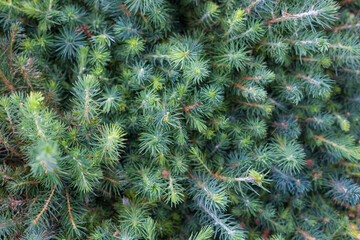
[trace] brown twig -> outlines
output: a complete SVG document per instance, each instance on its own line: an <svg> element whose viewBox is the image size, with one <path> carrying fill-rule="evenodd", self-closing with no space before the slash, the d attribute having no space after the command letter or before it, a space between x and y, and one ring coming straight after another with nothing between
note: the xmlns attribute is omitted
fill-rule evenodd
<svg viewBox="0 0 360 240"><path fill-rule="evenodd" d="M22 154L21 154L17 151L11 146L5 142L4 138L0 137L0 142L8 149L14 154L20 158L22 158Z"/></svg>
<svg viewBox="0 0 360 240"><path fill-rule="evenodd" d="M354 2L356 0L344 0L338 3L341 5L344 5L348 3Z"/></svg>
<svg viewBox="0 0 360 240"><path fill-rule="evenodd" d="M53 196L57 186L57 183L56 183L49 197L45 202L45 204L41 211L40 212L33 221L33 223L35 226L38 222L43 213L48 209L48 206Z"/></svg>
<svg viewBox="0 0 360 240"><path fill-rule="evenodd" d="M65 188L66 197L67 201L68 210L67 211L69 215L70 220L73 227L73 229L76 229L77 228L73 217L71 213L71 209L72 209L70 204L70 200L69 195L67 188Z"/></svg>
<svg viewBox="0 0 360 240"><path fill-rule="evenodd" d="M12 94L15 90L15 89L13 85L11 83L6 77L3 73L1 69L0 70L0 77L4 83L5 85L11 92Z"/></svg>
<svg viewBox="0 0 360 240"><path fill-rule="evenodd" d="M18 26L15 26L13 31L12 33L10 45L10 57L9 62L10 68L9 66L10 70L10 74L14 73L13 72L12 68L13 52L13 45L16 33L18 29Z"/></svg>
<svg viewBox="0 0 360 240"><path fill-rule="evenodd" d="M340 30L344 30L354 28L360 27L360 22L357 23L353 25L350 24L336 27L330 28L325 29L328 31L332 31L337 32Z"/></svg>

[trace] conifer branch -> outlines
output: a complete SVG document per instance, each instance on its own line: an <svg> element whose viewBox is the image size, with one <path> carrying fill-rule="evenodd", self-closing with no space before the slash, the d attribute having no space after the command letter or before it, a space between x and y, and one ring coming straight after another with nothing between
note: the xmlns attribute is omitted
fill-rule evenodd
<svg viewBox="0 0 360 240"><path fill-rule="evenodd" d="M35 226L37 224L41 217L43 213L47 210L48 210L48 207L53 196L55 192L57 185L57 183L56 183L51 192L48 199L45 202L45 204L42 209L36 217L32 222Z"/></svg>
<svg viewBox="0 0 360 240"><path fill-rule="evenodd" d="M5 110L7 116L7 120L9 121L12 131L12 134L15 134L16 131L15 130L14 124L10 113L9 110L10 110L8 106L4 106L4 110Z"/></svg>
<svg viewBox="0 0 360 240"><path fill-rule="evenodd" d="M34 185L42 183L38 181L25 181L23 182L14 183L15 186L28 185Z"/></svg>
<svg viewBox="0 0 360 240"><path fill-rule="evenodd" d="M226 231L228 235L232 236L233 238L235 235L236 231L231 229L220 219L213 213L207 208L203 205L201 203L200 207L214 220L216 226L217 225L218 225Z"/></svg>
<svg viewBox="0 0 360 240"><path fill-rule="evenodd" d="M73 229L77 229L77 226L76 225L73 217L71 211L72 208L71 208L69 195L68 190L69 189L65 188L65 191L67 203L67 211L69 215L69 216Z"/></svg>
<svg viewBox="0 0 360 240"><path fill-rule="evenodd" d="M349 29L356 28L360 27L360 22L357 23L352 25L350 24L339 26L331 28L325 29L328 31L339 32L337 31L343 30L347 30Z"/></svg>
<svg viewBox="0 0 360 240"><path fill-rule="evenodd" d="M313 16L317 16L322 12L319 10L311 10L306 12L295 14L290 14L285 12L281 13L283 14L283 16L266 21L270 24L286 21L290 20L294 20L306 17Z"/></svg>
<svg viewBox="0 0 360 240"><path fill-rule="evenodd" d="M25 10L17 6L13 5L11 1L2 0L1 2L0 0L0 4L4 5L8 7L12 7L11 8L15 9L20 12L25 12Z"/></svg>
<svg viewBox="0 0 360 240"><path fill-rule="evenodd" d="M339 163L339 164L345 166L345 167L349 167L360 168L360 164L352 163L342 161L340 162Z"/></svg>
<svg viewBox="0 0 360 240"><path fill-rule="evenodd" d="M308 233L305 231L300 228L302 227L298 227L297 230L297 232L301 234L303 236L305 240L316 240L316 238L312 236Z"/></svg>
<svg viewBox="0 0 360 240"><path fill-rule="evenodd" d="M117 184L121 183L120 182L113 179L107 178L109 177L104 176L103 178L111 182L112 183Z"/></svg>
<svg viewBox="0 0 360 240"><path fill-rule="evenodd" d="M11 145L8 144L6 140L2 137L0 135L0 142L15 155L18 157L22 159L23 158L21 153L20 153L14 149Z"/></svg>
<svg viewBox="0 0 360 240"><path fill-rule="evenodd" d="M198 150L197 150L194 148L192 148L192 152L196 157L196 158L206 170L211 176L217 179L222 180L232 181L239 182L254 182L255 180L253 176L245 177L229 177L220 175L217 173L213 173L204 162L200 155L199 154ZM192 175L191 178L196 179ZM199 181L198 184L200 187Z"/></svg>
<svg viewBox="0 0 360 240"><path fill-rule="evenodd" d="M340 5L344 5L355 1L356 0L341 0L343 1L339 2Z"/></svg>
<svg viewBox="0 0 360 240"><path fill-rule="evenodd" d="M263 105L255 103L245 102L240 100L236 101L240 104L246 105L247 106L259 108L264 109L266 109L267 106L265 105Z"/></svg>
<svg viewBox="0 0 360 240"><path fill-rule="evenodd" d="M349 149L344 145L338 144L335 142L331 141L327 139L322 136L316 135L314 135L314 138L323 142L324 142L333 147L336 149L338 149L346 153L347 156L350 157L355 153Z"/></svg>
<svg viewBox="0 0 360 240"><path fill-rule="evenodd" d="M252 1L245 10L245 12L249 14L252 8L257 7L255 6L264 0L254 0L256 1Z"/></svg>
<svg viewBox="0 0 360 240"><path fill-rule="evenodd" d="M351 69L344 67L346 68L340 68L339 70L340 72L344 72L353 73L357 75L360 75L360 70L355 69L357 70L355 70Z"/></svg>
<svg viewBox="0 0 360 240"><path fill-rule="evenodd" d="M0 78L1 78L5 85L11 93L15 92L15 88L14 87L6 77L1 69L0 70Z"/></svg>

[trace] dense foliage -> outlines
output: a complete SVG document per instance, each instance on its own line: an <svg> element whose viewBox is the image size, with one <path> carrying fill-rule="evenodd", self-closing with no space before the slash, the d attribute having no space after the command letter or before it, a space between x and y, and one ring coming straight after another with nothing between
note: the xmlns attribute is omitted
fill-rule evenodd
<svg viewBox="0 0 360 240"><path fill-rule="evenodd" d="M360 239L360 145L360 44L359 40L360 18L360 0L138 0L0 0L0 231L0 239L97 239L195 240L218 239L223 240L260 239L283 240Z"/></svg>

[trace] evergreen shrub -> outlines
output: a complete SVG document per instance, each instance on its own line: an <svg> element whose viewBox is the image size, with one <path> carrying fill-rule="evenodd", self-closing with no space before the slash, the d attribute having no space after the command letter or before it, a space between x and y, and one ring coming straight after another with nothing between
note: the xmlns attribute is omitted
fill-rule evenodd
<svg viewBox="0 0 360 240"><path fill-rule="evenodd" d="M258 239L341 240L360 239L360 146L360 45L359 40L360 18L360 0L75 0L0 0L0 239L12 239L173 240L225 240Z"/></svg>

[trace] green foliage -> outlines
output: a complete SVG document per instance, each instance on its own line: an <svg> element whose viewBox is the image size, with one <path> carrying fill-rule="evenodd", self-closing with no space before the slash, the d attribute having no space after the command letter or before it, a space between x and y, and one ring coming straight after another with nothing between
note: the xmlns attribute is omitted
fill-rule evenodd
<svg viewBox="0 0 360 240"><path fill-rule="evenodd" d="M74 96L74 111L77 117L77 119L84 123L94 119L98 113L99 103L96 98L100 91L99 85L98 81L95 76L91 75L87 75L78 79L75 84L73 92Z"/></svg>
<svg viewBox="0 0 360 240"><path fill-rule="evenodd" d="M358 0L213 0L87 0L83 1L29 0L0 0L0 239L179 240L242 240L327 239L342 240L359 239L360 171L360 93L359 89L360 61L360 4Z"/></svg>
<svg viewBox="0 0 360 240"><path fill-rule="evenodd" d="M190 240L206 240L211 238L213 234L213 230L208 225L208 227L201 229L201 231L195 235L193 236L192 234L189 239Z"/></svg>
<svg viewBox="0 0 360 240"><path fill-rule="evenodd" d="M63 28L60 33L61 34L56 37L55 44L56 50L58 53L59 57L63 58L64 59L71 59L77 56L79 49L79 47L83 46L85 44L84 40L84 36L79 32L75 32L77 31L73 28Z"/></svg>
<svg viewBox="0 0 360 240"><path fill-rule="evenodd" d="M300 172L306 163L305 160L305 154L300 145L293 140L290 141L285 138L276 137L277 138L272 147L273 149L273 154L274 154L273 158L277 166L284 172L290 174L295 174Z"/></svg>

